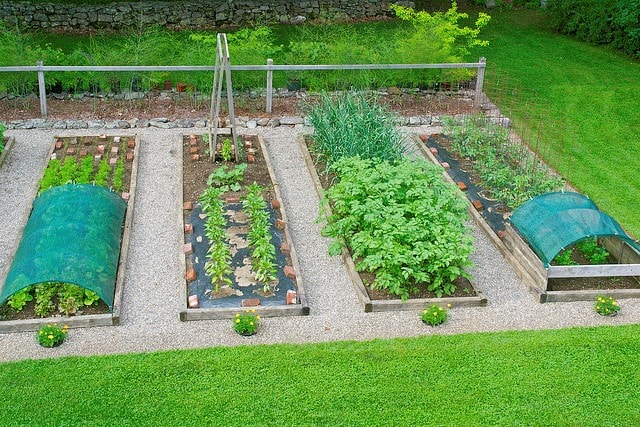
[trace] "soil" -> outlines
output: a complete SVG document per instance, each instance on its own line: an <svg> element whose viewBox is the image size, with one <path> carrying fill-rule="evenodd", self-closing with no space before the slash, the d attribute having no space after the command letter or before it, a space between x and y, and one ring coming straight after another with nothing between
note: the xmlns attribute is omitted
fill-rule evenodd
<svg viewBox="0 0 640 427"><path fill-rule="evenodd" d="M102 159L120 159L124 160L125 172L122 192L130 192L132 167L135 144L135 139L128 136L116 136L95 135L91 136L76 136L56 137L52 157L57 159L64 163L66 159L73 158L79 166L86 155L94 156L94 172L97 171L99 160L95 158L96 155L101 155ZM35 312L35 297L19 312L14 311L5 303L0 309L0 320L17 320L38 318ZM83 306L76 315L87 314L105 314L110 312L107 305L100 299L98 304L94 306ZM114 166L111 166L111 170L106 187L113 187L112 179ZM67 317L56 310L50 316L59 316L63 319ZM117 154L110 152L113 146L118 148ZM126 161L128 153L132 161Z"/></svg>
<svg viewBox="0 0 640 427"><path fill-rule="evenodd" d="M91 119L114 120L126 120L136 118L146 118L165 117L171 120L190 118L208 118L210 114L210 106L208 102L196 101L187 96L174 99L160 96L156 92L143 99L121 100L102 98L61 99L47 98L48 120L87 120ZM401 116L453 115L472 112L471 101L454 93L448 94L443 92L438 94L411 94L403 93L379 97L378 102ZM254 97L244 94L239 94L234 97L234 107L236 115L254 118L292 116L302 116L306 103L313 104L316 98L301 91L294 96L273 97L272 114L265 113L265 97ZM6 121L32 119L41 117L38 98L34 96L0 100L0 116ZM221 116L227 116L226 103L222 103Z"/></svg>

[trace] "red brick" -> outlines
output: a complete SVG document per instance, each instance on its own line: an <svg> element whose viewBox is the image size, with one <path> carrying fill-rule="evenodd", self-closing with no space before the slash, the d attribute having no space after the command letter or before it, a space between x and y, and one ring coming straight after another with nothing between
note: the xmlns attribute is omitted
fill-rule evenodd
<svg viewBox="0 0 640 427"><path fill-rule="evenodd" d="M238 197L227 197L226 199L225 197L225 202L229 204L235 203L239 203L240 202L240 198Z"/></svg>
<svg viewBox="0 0 640 427"><path fill-rule="evenodd" d="M248 148L252 148L252 144L253 145L251 141L245 141L245 147Z"/></svg>
<svg viewBox="0 0 640 427"><path fill-rule="evenodd" d="M197 147L198 145L198 141L195 139L190 139L189 142L189 146L192 147Z"/></svg>
<svg viewBox="0 0 640 427"><path fill-rule="evenodd" d="M279 219L278 218L275 222L275 225L277 229L281 229L281 230L285 228L285 222Z"/></svg>
<svg viewBox="0 0 640 427"><path fill-rule="evenodd" d="M119 151L119 147L115 146L113 146L110 151L112 155L117 155Z"/></svg>
<svg viewBox="0 0 640 427"><path fill-rule="evenodd" d="M248 154L250 155L254 155L256 154L256 150L252 148L248 148L247 151Z"/></svg>
<svg viewBox="0 0 640 427"><path fill-rule="evenodd" d="M497 233L498 237L501 239L503 239L506 235L506 231L504 230L499 230Z"/></svg>
<svg viewBox="0 0 640 427"><path fill-rule="evenodd" d="M98 138L101 139L106 139L106 134L100 134Z"/></svg>
<svg viewBox="0 0 640 427"><path fill-rule="evenodd" d="M113 142L116 143L120 143L121 139L121 137L119 136L114 136L113 138Z"/></svg>
<svg viewBox="0 0 640 427"><path fill-rule="evenodd" d="M193 203L190 201L185 201L183 204L183 209L186 210L192 210L193 208Z"/></svg>
<svg viewBox="0 0 640 427"><path fill-rule="evenodd" d="M189 223L188 224L184 224L184 233L188 234L192 234L193 232L193 225Z"/></svg>
<svg viewBox="0 0 640 427"><path fill-rule="evenodd" d="M111 158L109 159L109 163L111 166L115 166L117 163L117 158Z"/></svg>
<svg viewBox="0 0 640 427"><path fill-rule="evenodd" d="M192 154L197 154L198 152L199 151L197 146L194 146L189 148L189 153Z"/></svg>
<svg viewBox="0 0 640 427"><path fill-rule="evenodd" d="M105 150L105 145L97 145L96 149L98 154L103 154Z"/></svg>
<svg viewBox="0 0 640 427"><path fill-rule="evenodd" d="M297 294L295 290L288 290L286 294L286 304L296 304L297 302Z"/></svg>
<svg viewBox="0 0 640 427"><path fill-rule="evenodd" d="M247 158L248 163L255 163L255 156L251 155L248 155Z"/></svg>
<svg viewBox="0 0 640 427"><path fill-rule="evenodd" d="M467 190L467 186L464 182L460 181L461 182L457 182L457 184L459 188L461 191L465 191Z"/></svg>
<svg viewBox="0 0 640 427"><path fill-rule="evenodd" d="M69 155L74 155L76 151L75 148L70 148L72 147L68 148L67 147L66 154Z"/></svg>
<svg viewBox="0 0 640 427"><path fill-rule="evenodd" d="M270 203L272 208L275 209L280 209L281 205L280 201L276 199L272 199Z"/></svg>
<svg viewBox="0 0 640 427"><path fill-rule="evenodd" d="M472 201L472 204L477 211L482 211L484 208L482 202L479 200L476 200Z"/></svg>
<svg viewBox="0 0 640 427"><path fill-rule="evenodd" d="M438 149L434 147L430 147L430 151L433 155L437 155L438 153Z"/></svg>
<svg viewBox="0 0 640 427"><path fill-rule="evenodd" d="M419 137L422 142L427 142L428 138L429 137L425 134L420 134Z"/></svg>
<svg viewBox="0 0 640 427"><path fill-rule="evenodd" d="M287 243L282 243L280 247L280 251L286 256L289 256L291 252L291 249L289 244Z"/></svg>
<svg viewBox="0 0 640 427"><path fill-rule="evenodd" d="M96 154L94 157L94 161L98 162L101 161L102 157L102 155L100 154Z"/></svg>
<svg viewBox="0 0 640 427"><path fill-rule="evenodd" d="M134 157L134 153L132 152L127 152L125 158L126 161L129 162L133 162Z"/></svg>
<svg viewBox="0 0 640 427"><path fill-rule="evenodd" d="M127 143L127 147L130 148L135 148L136 143L135 140L136 139L128 139Z"/></svg>
<svg viewBox="0 0 640 427"><path fill-rule="evenodd" d="M193 245L190 243L185 243L183 246L183 252L187 255L189 255L193 253Z"/></svg>
<svg viewBox="0 0 640 427"><path fill-rule="evenodd" d="M441 166L446 170L449 170L450 168L450 166L448 162L441 162Z"/></svg>
<svg viewBox="0 0 640 427"><path fill-rule="evenodd" d="M188 307L191 308L199 308L199 303L198 296L196 295L190 295L188 299Z"/></svg>
<svg viewBox="0 0 640 427"><path fill-rule="evenodd" d="M260 304L260 300L257 298L254 298L250 299L243 299L241 302L241 306L244 307L252 307L259 306Z"/></svg>
<svg viewBox="0 0 640 427"><path fill-rule="evenodd" d="M55 149L61 149L63 146L63 141L61 140L57 140L59 141L56 141L55 145Z"/></svg>
<svg viewBox="0 0 640 427"><path fill-rule="evenodd" d="M186 278L187 282L192 282L196 280L197 276L195 270L191 268L189 268L186 273Z"/></svg>
<svg viewBox="0 0 640 427"><path fill-rule="evenodd" d="M122 199L126 201L128 201L130 198L130 193L126 192L122 192L121 195Z"/></svg>
<svg viewBox="0 0 640 427"><path fill-rule="evenodd" d="M283 271L286 277L290 279L295 279L296 277L295 271L293 267L288 265L284 267Z"/></svg>
<svg viewBox="0 0 640 427"><path fill-rule="evenodd" d="M72 138L69 140L69 144L73 145L77 145L78 143L78 142L77 138Z"/></svg>
<svg viewBox="0 0 640 427"><path fill-rule="evenodd" d="M192 154L191 156L191 160L195 161L199 161L201 158L202 157L198 154Z"/></svg>
<svg viewBox="0 0 640 427"><path fill-rule="evenodd" d="M83 148L79 150L79 156L83 156L81 157L87 156L88 152L89 151L85 148Z"/></svg>

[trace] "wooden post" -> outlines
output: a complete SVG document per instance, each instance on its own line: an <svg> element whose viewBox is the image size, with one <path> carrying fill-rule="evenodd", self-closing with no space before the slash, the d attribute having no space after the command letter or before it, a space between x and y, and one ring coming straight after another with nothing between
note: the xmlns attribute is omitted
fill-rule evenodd
<svg viewBox="0 0 640 427"><path fill-rule="evenodd" d="M486 64L486 57L481 57L479 63L481 64L478 68L477 78L475 90L474 103L474 108L481 108L481 103L483 91L483 83L485 74Z"/></svg>
<svg viewBox="0 0 640 427"><path fill-rule="evenodd" d="M266 113L272 113L272 106L273 76L273 72L271 69L267 69L266 95ZM269 58L267 61L267 65L268 67L273 65L273 59Z"/></svg>
<svg viewBox="0 0 640 427"><path fill-rule="evenodd" d="M41 116L46 119L47 116L47 112L46 91L44 73L42 69L43 61L37 61L38 71L38 83L40 104L41 112Z"/></svg>

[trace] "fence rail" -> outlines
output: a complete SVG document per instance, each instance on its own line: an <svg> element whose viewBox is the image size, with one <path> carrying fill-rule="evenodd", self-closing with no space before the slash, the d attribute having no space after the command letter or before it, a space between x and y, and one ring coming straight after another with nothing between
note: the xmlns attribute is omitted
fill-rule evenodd
<svg viewBox="0 0 640 427"><path fill-rule="evenodd" d="M273 82L273 71L309 71L362 70L402 70L425 69L447 69L476 68L477 72L474 102L474 107L479 107L482 99L482 91L486 64L486 60L483 56L477 63L450 63L428 64L348 64L336 65L328 64L306 65L274 65L270 58L265 65L234 65L230 66L231 71L266 71L267 77L266 109L270 114L273 96L272 86ZM37 66L18 66L0 67L0 72L37 72L38 78L39 96L42 116L47 117L45 72L80 72L84 71L101 72L133 72L137 71L148 72L191 71L215 71L215 66L46 66L39 60Z"/></svg>

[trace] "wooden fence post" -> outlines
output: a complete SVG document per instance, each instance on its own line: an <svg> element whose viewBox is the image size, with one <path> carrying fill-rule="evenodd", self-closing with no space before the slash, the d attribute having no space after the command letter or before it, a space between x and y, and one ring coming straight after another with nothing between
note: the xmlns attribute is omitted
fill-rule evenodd
<svg viewBox="0 0 640 427"><path fill-rule="evenodd" d="M485 74L486 64L486 57L480 57L476 83L474 101L473 107L480 109L482 100L483 88L483 83Z"/></svg>
<svg viewBox="0 0 640 427"><path fill-rule="evenodd" d="M39 96L41 112L41 117L46 118L47 116L47 110L46 93L44 73L43 68L42 70L43 65L43 61L37 61L38 71L38 80Z"/></svg>
<svg viewBox="0 0 640 427"><path fill-rule="evenodd" d="M266 94L266 113L272 113L273 89L273 71L268 68L267 71ZM273 59L269 58L267 61L267 65L268 67L273 65Z"/></svg>

